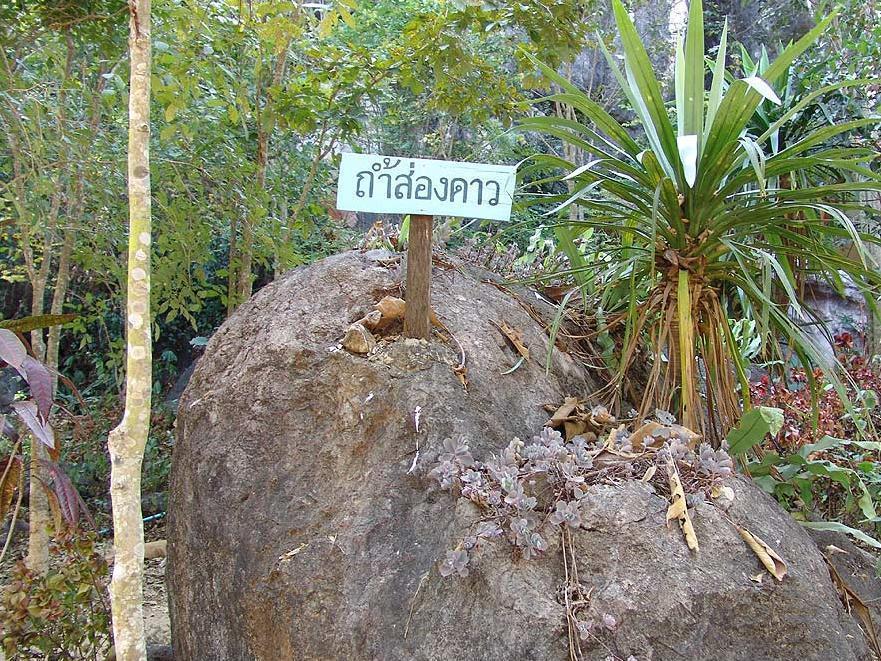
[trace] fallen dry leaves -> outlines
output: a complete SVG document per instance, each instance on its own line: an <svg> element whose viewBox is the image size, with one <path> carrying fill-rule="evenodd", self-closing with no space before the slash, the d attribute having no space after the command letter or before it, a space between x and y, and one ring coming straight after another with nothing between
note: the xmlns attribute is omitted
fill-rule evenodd
<svg viewBox="0 0 881 661"><path fill-rule="evenodd" d="M753 551L766 569L777 581L782 582L783 578L787 575L787 566L781 557L765 542L755 534L740 526L734 525L741 537Z"/></svg>
<svg viewBox="0 0 881 661"><path fill-rule="evenodd" d="M671 491L671 503L667 511L666 518L668 522L677 519L689 549L694 552L699 551L699 545L688 510L684 491L675 461L671 458L667 466L668 478Z"/></svg>
<svg viewBox="0 0 881 661"><path fill-rule="evenodd" d="M603 406L597 406L589 407L587 402L574 397L566 397L559 407L545 407L553 414L544 426L559 430L567 441L576 436L582 435L589 441L594 441L611 426L617 422L616 418Z"/></svg>

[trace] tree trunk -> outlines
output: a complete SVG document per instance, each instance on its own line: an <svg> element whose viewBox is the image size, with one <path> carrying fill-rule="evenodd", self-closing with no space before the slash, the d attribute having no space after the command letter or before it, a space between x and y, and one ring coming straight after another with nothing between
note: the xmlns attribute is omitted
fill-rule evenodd
<svg viewBox="0 0 881 661"><path fill-rule="evenodd" d="M30 460L29 505L29 527L27 565L33 572L41 575L47 573L49 566L49 548L51 521L49 502L45 489L48 479L43 463L50 459L47 447L32 435ZM49 226L46 231L41 266L31 281L32 289L31 314L35 316L43 314L45 309L45 294L52 254L51 236L61 197L56 189L50 211ZM30 337L32 352L39 361L45 361L46 351L42 328L31 332Z"/></svg>
<svg viewBox="0 0 881 661"><path fill-rule="evenodd" d="M51 314L58 315L63 313L63 307L70 280L70 264L75 238L74 230L69 228L64 230L64 238L57 269L55 285L50 310ZM45 362L50 369L52 382L52 394L56 393L57 383L57 375L54 371L58 369L61 326L54 326L49 328Z"/></svg>
<svg viewBox="0 0 881 661"><path fill-rule="evenodd" d="M250 298L252 291L252 285L253 237L257 214L253 210L253 205L263 204L263 193L265 189L265 177L267 165L268 135L263 129L258 131L258 144L256 161L257 169L256 177L257 199L250 202L251 207L243 219L241 241L239 251L240 255L237 288L237 305L246 301Z"/></svg>
<svg viewBox="0 0 881 661"><path fill-rule="evenodd" d="M151 199L149 154L151 49L150 42L150 0L130 0L130 29L129 42L131 62L129 113L128 183L129 203L129 234L127 300L127 355L125 408L122 421L110 434L109 441L114 539L114 565L110 589L116 658L122 661L140 661L146 658L142 589L144 540L140 493L142 460L149 430L152 390L150 288Z"/></svg>
<svg viewBox="0 0 881 661"><path fill-rule="evenodd" d="M234 211L230 224L230 232L228 254L227 285L227 307L226 314L227 318L231 316L237 305L237 269L239 268L238 259L238 217Z"/></svg>
<svg viewBox="0 0 881 661"><path fill-rule="evenodd" d="M872 309L868 309L867 350L868 356L881 355L881 314L875 314ZM864 243L867 259L871 268L881 271L881 246L868 242ZM877 210L881 209L881 196L874 192L862 194L862 203ZM878 221L865 216L860 219L860 230L871 234L876 234ZM881 310L881 297L875 301Z"/></svg>
<svg viewBox="0 0 881 661"><path fill-rule="evenodd" d="M48 448L31 434L29 501L29 525L27 565L30 570L41 575L47 573L49 566L49 548L51 521L48 497L44 485L48 479L42 462L49 460ZM38 280L33 283L31 314L38 315L43 313L43 298L45 291L45 281ZM33 352L41 361L46 353L41 329L31 332L31 343Z"/></svg>
<svg viewBox="0 0 881 661"><path fill-rule="evenodd" d="M75 49L69 32L66 36L66 57L63 77L58 87L56 117L61 156L59 171L55 178L55 186L51 196L49 214L45 223L40 267L36 269L32 252L28 272L32 287L31 315L39 315L45 313L45 296L50 280L59 214L65 194L61 173L69 166L69 153L65 136L66 118L66 91L71 72ZM29 534L27 564L32 571L42 574L49 570L49 543L51 522L48 497L43 486L49 481L43 463L50 459L47 447L33 438L31 446L29 501ZM31 331L31 346L34 356L45 363L48 355L42 329ZM53 305L57 293L53 292ZM13 153L14 159L21 156Z"/></svg>
<svg viewBox="0 0 881 661"><path fill-rule="evenodd" d="M51 314L62 314L67 292L69 287L71 262L78 228L83 216L85 204L85 173L87 154L81 152L75 180L71 188L72 192L68 210L66 226L63 232L63 243L58 263L52 300L50 310ZM106 69L102 66L99 70L91 104L89 120L89 143L96 138L101 115L101 93L107 84L103 74ZM49 329L45 364L53 370L57 370L58 364L61 326L54 326ZM55 393L57 385L57 376L53 371L52 378L52 392ZM71 51L74 46L68 34L68 47Z"/></svg>
<svg viewBox="0 0 881 661"><path fill-rule="evenodd" d="M254 213L249 213L244 220L240 252L241 254L240 269L238 275L238 304L248 300L252 293L253 280L252 275L254 225L259 215ZM257 173L256 178L258 197L256 204L263 204L266 196L266 174L269 162L269 151L271 134L274 129L275 121L269 121L265 127L262 118L258 111L257 121L258 125L258 142L256 159ZM272 88L278 88L283 80L290 40L288 39L279 53L274 68L272 80ZM265 96L265 102L267 106L272 102L269 90L264 90ZM259 95L257 101L259 109Z"/></svg>
<svg viewBox="0 0 881 661"><path fill-rule="evenodd" d="M332 150L336 143L336 138L332 136L327 145L323 145L327 129L323 128L319 135L315 149L315 154L310 165L310 169L305 180L293 212L288 220L287 203L285 199L284 218L286 228L282 235L284 243L290 244L293 240L294 228L301 212L304 208L315 183L318 169L322 161ZM276 266L275 278L279 277L285 270L280 264Z"/></svg>
<svg viewBox="0 0 881 661"><path fill-rule="evenodd" d="M280 236L287 236L287 231L289 215L288 210L288 201L286 196L282 195L279 201L278 213L280 226ZM281 262L280 249L276 245L275 250L275 256L273 268L273 279L278 279L284 271Z"/></svg>

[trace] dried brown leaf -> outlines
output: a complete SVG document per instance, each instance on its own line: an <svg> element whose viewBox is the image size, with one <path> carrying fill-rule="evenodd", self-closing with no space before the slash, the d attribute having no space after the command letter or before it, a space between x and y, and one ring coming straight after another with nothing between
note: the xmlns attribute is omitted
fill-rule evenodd
<svg viewBox="0 0 881 661"><path fill-rule="evenodd" d="M351 353L360 354L369 354L376 346L376 341L373 335L360 323L353 323L347 330L342 342L342 346Z"/></svg>
<svg viewBox="0 0 881 661"><path fill-rule="evenodd" d="M574 437L583 434L586 429L586 423L581 420L568 420L563 423L564 429L564 436L567 441L572 439Z"/></svg>
<svg viewBox="0 0 881 661"><path fill-rule="evenodd" d="M514 348L524 359L528 360L530 356L529 351L523 342L521 331L511 326L506 322L503 321L501 324L495 324L505 336Z"/></svg>
<svg viewBox="0 0 881 661"><path fill-rule="evenodd" d="M785 563L781 557L763 540L746 529L739 526L735 526L740 535L757 556L763 565L772 576L780 582L787 574L787 568Z"/></svg>
<svg viewBox="0 0 881 661"><path fill-rule="evenodd" d="M6 516L10 509L15 491L19 484L21 476L22 464L19 457L8 457L0 462L0 499L0 521L5 520Z"/></svg>
<svg viewBox="0 0 881 661"><path fill-rule="evenodd" d="M378 327L382 320L382 314L380 310L374 309L356 323L359 323L369 330L374 330Z"/></svg>
<svg viewBox="0 0 881 661"><path fill-rule="evenodd" d="M608 426L613 424L616 422L616 418L608 410L605 406L598 405L591 408L589 419L591 424L596 428Z"/></svg>
<svg viewBox="0 0 881 661"><path fill-rule="evenodd" d="M694 449L702 436L688 428L678 424L674 424L669 426L672 433L685 440L690 448Z"/></svg>
<svg viewBox="0 0 881 661"><path fill-rule="evenodd" d="M543 287L543 293L553 301L559 303L572 288L572 286L551 285Z"/></svg>
<svg viewBox="0 0 881 661"><path fill-rule="evenodd" d="M467 372L467 366L459 366L453 368L453 370L463 387L466 393L468 389Z"/></svg>
<svg viewBox="0 0 881 661"><path fill-rule="evenodd" d="M386 296L374 305L374 309L381 313L381 319L376 323L375 330L382 330L398 320L403 320L405 313L406 304L404 300L400 298L391 296Z"/></svg>
<svg viewBox="0 0 881 661"><path fill-rule="evenodd" d="M666 517L668 522L674 519L678 520L679 524L684 536L689 549L695 552L699 551L699 544L689 515L687 509L685 495L674 459L668 462L668 479L671 491L671 503L668 509Z"/></svg>
<svg viewBox="0 0 881 661"><path fill-rule="evenodd" d="M716 506L723 511L727 511L733 503L735 498L735 492L730 486L722 485L714 485L711 490L710 496Z"/></svg>
<svg viewBox="0 0 881 661"><path fill-rule="evenodd" d="M669 428L655 421L648 421L631 434L629 438L629 444L635 450L641 450L647 447L653 447L662 445L665 440L659 432L660 430ZM669 438L669 431L666 437Z"/></svg>
<svg viewBox="0 0 881 661"><path fill-rule="evenodd" d="M61 508L56 495L50 488L45 485L42 485L47 496L47 499L52 517L54 530L59 531L64 530L64 518L62 514Z"/></svg>
<svg viewBox="0 0 881 661"><path fill-rule="evenodd" d="M551 418L546 422L544 426L554 428L561 426L568 419L572 416L579 404L579 400L574 397L566 397L562 405L556 409Z"/></svg>
<svg viewBox="0 0 881 661"><path fill-rule="evenodd" d="M829 560L824 556L831 577L838 591L848 610L854 610L861 622L867 639L872 648L876 658L881 659L881 647L870 610L855 591L850 588Z"/></svg>
<svg viewBox="0 0 881 661"><path fill-rule="evenodd" d="M157 540L146 543L144 549L144 559L150 559L163 558L167 556L167 540L163 539L161 540Z"/></svg>

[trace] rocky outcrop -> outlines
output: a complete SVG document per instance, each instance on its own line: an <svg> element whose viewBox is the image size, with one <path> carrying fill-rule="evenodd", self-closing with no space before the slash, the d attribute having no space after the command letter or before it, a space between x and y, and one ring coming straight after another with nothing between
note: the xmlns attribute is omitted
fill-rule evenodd
<svg viewBox="0 0 881 661"><path fill-rule="evenodd" d="M465 578L440 578L437 564L476 518L473 506L441 491L427 475L447 438L466 438L475 457L485 458L516 437L531 438L548 417L542 405L559 403L565 395L590 393L597 385L574 361L556 351L546 374L547 335L536 317L549 310L534 295L518 299L485 281L487 274L463 268L435 266L433 307L453 338L439 330L431 343L382 337L368 354L349 353L340 344L347 329L385 296L400 294L401 273L394 255L346 253L294 271L257 293L214 335L181 401L171 480L168 577L175 658L181 661L209 659L480 660L569 658L560 594L564 576L558 539L539 558L514 562L506 544L490 543ZM665 527L666 500L643 482L591 486L582 529L572 536L581 580L590 595L590 612L615 624L581 643L585 659L865 659L866 651L860 632L841 608L821 557L801 527L747 480L734 479L735 500L727 515L707 504L697 503L693 518L702 549L694 557L677 529ZM741 523L774 547L788 563L789 574L782 583L752 580L762 569L725 516ZM532 359L507 375L518 356L495 324L504 322L518 331ZM468 372L460 369L463 349Z"/></svg>

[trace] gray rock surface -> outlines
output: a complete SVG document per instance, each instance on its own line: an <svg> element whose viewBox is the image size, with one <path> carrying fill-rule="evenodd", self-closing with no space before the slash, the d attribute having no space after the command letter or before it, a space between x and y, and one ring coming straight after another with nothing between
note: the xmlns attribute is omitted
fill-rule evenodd
<svg viewBox="0 0 881 661"><path fill-rule="evenodd" d="M440 578L436 565L476 518L473 506L442 491L426 476L446 437L466 437L477 459L500 449L514 436L530 438L548 417L542 406L596 388L589 375L557 351L550 375L544 375L545 331L509 294L481 281L485 273L435 267L433 307L464 348L468 358L468 392L454 373L460 354L456 343L436 337L432 343L382 340L370 356L356 356L338 347L345 330L385 295L399 293L400 271L387 253L347 253L292 272L255 295L213 337L181 402L171 479L168 582L175 658L179 661L211 659L457 660L568 659L563 607L558 602L564 571L557 539L540 559L512 562L510 549L499 542L483 551L468 578ZM773 546L787 560L790 575L779 585L767 574L760 585L749 579L762 569L729 522L711 505L698 504L694 519L702 550L692 558L678 530L665 528L666 501L642 483L594 486L587 515L588 530L574 534L581 582L593 588L590 613L614 616L618 627L582 644L585 659L838 659L868 659L861 633L840 606L819 552L805 532L768 497L745 480L732 480L737 497L728 514ZM520 330L533 359L512 374L501 375L517 358L492 322L507 322Z"/></svg>
<svg viewBox="0 0 881 661"><path fill-rule="evenodd" d="M868 309L864 298L852 280L845 274L841 274L844 285L843 296L827 283L818 279L809 278L805 284L801 302L805 309L805 314L801 319L790 308L790 316L799 321L804 331L815 344L820 352L831 362L836 356L835 336L843 332L850 332L854 340L854 349L858 350L864 349L860 331L868 326L869 320Z"/></svg>

